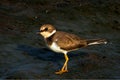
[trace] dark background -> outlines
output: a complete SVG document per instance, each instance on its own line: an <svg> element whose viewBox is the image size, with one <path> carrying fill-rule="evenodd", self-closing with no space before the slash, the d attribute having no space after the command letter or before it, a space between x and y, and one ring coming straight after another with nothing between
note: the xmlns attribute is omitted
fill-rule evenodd
<svg viewBox="0 0 120 80"><path fill-rule="evenodd" d="M0 78L3 79L21 78L22 79L119 79L120 77L120 1L118 0L0 0ZM45 23L49 23L53 25L59 30L65 31L68 32L73 33L79 36L87 39L98 38L104 38L108 40L108 44L104 45L97 45L91 46L72 52L68 53L70 60L68 64L68 66L69 72L61 75L56 75L54 72L60 69L62 66L64 62L64 58L63 54L57 54L45 48L46 47L44 43L43 39L40 35L36 35L36 32L39 31L39 27L43 24L47 24Z"/></svg>

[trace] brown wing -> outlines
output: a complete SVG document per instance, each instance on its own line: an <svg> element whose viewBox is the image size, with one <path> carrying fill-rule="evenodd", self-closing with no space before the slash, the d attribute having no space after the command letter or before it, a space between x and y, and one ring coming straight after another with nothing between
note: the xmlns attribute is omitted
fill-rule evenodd
<svg viewBox="0 0 120 80"><path fill-rule="evenodd" d="M77 36L73 34L71 34L64 32L60 32L56 33L61 35L57 37L56 35L57 39L57 41L56 42L58 46L60 46L61 49L67 50L70 51L68 50L73 50L78 48L86 46L86 41L82 39L81 39Z"/></svg>

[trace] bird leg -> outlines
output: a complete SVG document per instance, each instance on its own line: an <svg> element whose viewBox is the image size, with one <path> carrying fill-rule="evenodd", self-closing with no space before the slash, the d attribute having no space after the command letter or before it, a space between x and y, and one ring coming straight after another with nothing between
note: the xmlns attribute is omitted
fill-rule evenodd
<svg viewBox="0 0 120 80"><path fill-rule="evenodd" d="M67 66L68 60L69 60L67 55L65 53L65 60L66 60L61 70L64 71L64 70L67 71Z"/></svg>
<svg viewBox="0 0 120 80"><path fill-rule="evenodd" d="M65 59L66 60L61 70L55 73L57 74L61 74L65 72L68 72L67 68L67 64L69 59L66 53L65 55L64 53Z"/></svg>

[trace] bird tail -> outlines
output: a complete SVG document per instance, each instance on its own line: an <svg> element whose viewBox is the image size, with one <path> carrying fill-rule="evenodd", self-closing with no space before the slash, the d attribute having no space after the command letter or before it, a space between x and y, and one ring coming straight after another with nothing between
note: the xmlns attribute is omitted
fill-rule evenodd
<svg viewBox="0 0 120 80"><path fill-rule="evenodd" d="M104 39L91 39L87 40L87 45L91 45L102 44L107 44L107 41Z"/></svg>

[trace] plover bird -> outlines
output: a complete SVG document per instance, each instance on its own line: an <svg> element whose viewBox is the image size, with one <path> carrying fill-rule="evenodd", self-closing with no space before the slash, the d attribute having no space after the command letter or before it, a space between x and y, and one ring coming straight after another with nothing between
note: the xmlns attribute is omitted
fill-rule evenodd
<svg viewBox="0 0 120 80"><path fill-rule="evenodd" d="M65 61L63 66L60 71L56 72L56 74L61 74L65 72L68 72L67 65L69 59L67 55L68 52L76 50L80 48L85 47L90 45L101 44L105 44L108 42L104 39L82 39L79 37L73 34L61 31L57 31L55 27L53 25L49 24L45 24L40 27L40 31L38 33L42 35L43 36L47 46L52 50L55 52L59 53L63 53L65 58Z"/></svg>

